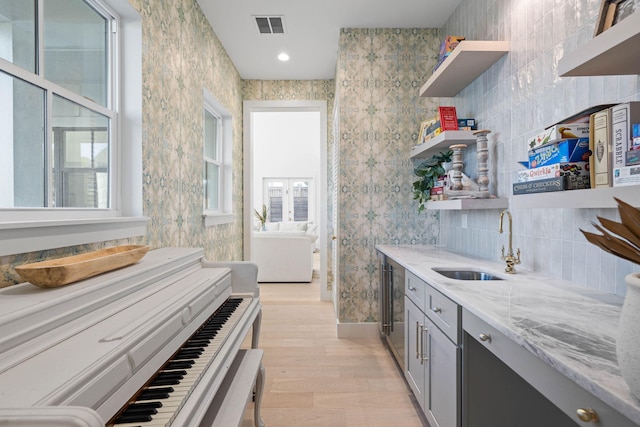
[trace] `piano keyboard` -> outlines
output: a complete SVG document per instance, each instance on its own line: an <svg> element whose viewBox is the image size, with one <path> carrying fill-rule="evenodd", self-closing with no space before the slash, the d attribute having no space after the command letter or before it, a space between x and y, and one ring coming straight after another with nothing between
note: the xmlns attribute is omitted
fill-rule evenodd
<svg viewBox="0 0 640 427"><path fill-rule="evenodd" d="M230 297L214 313L178 350L118 414L108 422L106 426L126 427L169 426L172 422L188 398L193 389L198 383L200 378L217 354L222 345L251 302L251 298L238 298Z"/></svg>

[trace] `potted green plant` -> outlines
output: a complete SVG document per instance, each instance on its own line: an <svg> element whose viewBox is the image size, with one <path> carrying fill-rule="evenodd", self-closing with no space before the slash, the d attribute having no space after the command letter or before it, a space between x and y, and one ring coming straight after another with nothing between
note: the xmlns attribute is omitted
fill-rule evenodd
<svg viewBox="0 0 640 427"><path fill-rule="evenodd" d="M265 204L263 204L262 207L262 211L260 212L256 209L254 209L254 213L260 224L260 229L261 231L265 231L265 225L267 221L267 215L268 217L267 208Z"/></svg>
<svg viewBox="0 0 640 427"><path fill-rule="evenodd" d="M451 161L453 152L450 150L446 152L441 152L424 161L414 168L414 174L419 178L413 182L413 198L419 202L419 213L423 211L427 202L431 196L431 190L440 177L446 173L443 164Z"/></svg>

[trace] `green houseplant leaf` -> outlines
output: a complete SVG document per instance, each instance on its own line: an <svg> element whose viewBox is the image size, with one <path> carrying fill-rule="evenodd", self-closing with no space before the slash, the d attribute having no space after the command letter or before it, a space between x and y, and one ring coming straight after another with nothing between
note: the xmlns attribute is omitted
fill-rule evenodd
<svg viewBox="0 0 640 427"><path fill-rule="evenodd" d="M256 209L254 209L254 213L256 217L260 223L260 226L262 229L267 221L267 214L268 216L267 208L265 204L263 204L262 207L262 212L260 212Z"/></svg>
<svg viewBox="0 0 640 427"><path fill-rule="evenodd" d="M444 175L445 171L442 164L451 161L453 152L450 150L446 152L441 152L424 161L414 168L414 174L419 178L413 182L413 198L418 201L419 205L418 213L422 212L425 208L425 206L431 195L431 190L435 185L440 176Z"/></svg>

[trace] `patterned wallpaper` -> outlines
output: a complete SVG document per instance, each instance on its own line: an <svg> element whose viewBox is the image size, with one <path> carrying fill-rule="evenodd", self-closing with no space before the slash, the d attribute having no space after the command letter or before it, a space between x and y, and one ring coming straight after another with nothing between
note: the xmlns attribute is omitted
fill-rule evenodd
<svg viewBox="0 0 640 427"><path fill-rule="evenodd" d="M143 214L151 219L144 238L106 242L25 254L19 254L0 258L0 288L20 281L12 266L43 259L53 258L126 243L145 243L154 248L167 246L204 247L207 258L214 260L242 260L242 111L241 78L201 11L195 0L130 0L130 4L139 11L142 18L143 46L142 70L143 90L142 136L143 140ZM202 220L202 124L203 90L205 86L233 116L233 211L235 219L231 224L204 228Z"/></svg>
<svg viewBox="0 0 640 427"><path fill-rule="evenodd" d="M241 78L201 11L195 0L129 0L140 11L143 21L143 157L144 214L152 219L145 239L152 247L171 246L204 247L208 259L242 260L242 113ZM204 87L233 115L233 210L235 221L231 224L205 228L202 221L202 112Z"/></svg>
<svg viewBox="0 0 640 427"><path fill-rule="evenodd" d="M408 154L417 139L421 120L433 115L437 106L432 100L419 97L418 92L436 61L440 42L438 30L433 29L343 29L340 35L339 54L336 77L336 93L339 105L339 176L338 201L339 277L338 312L339 322L376 322L378 315L377 294L378 272L375 244L408 244L437 243L439 239L439 220L437 211L426 211L418 216L416 202L412 200L413 166Z"/></svg>
<svg viewBox="0 0 640 427"><path fill-rule="evenodd" d="M265 100L274 101L327 100L327 118L330 123L334 117L332 112L334 95L334 80L242 80L242 94L243 100L250 101L263 101ZM328 138L332 138L329 134Z"/></svg>

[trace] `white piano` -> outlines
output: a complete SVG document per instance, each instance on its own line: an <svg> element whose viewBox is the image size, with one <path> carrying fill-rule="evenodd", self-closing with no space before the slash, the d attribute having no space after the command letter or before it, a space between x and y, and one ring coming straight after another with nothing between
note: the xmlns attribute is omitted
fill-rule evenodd
<svg viewBox="0 0 640 427"><path fill-rule="evenodd" d="M263 352L258 347L261 314L256 265L249 262L212 262L205 260L202 249L184 248L163 248L150 251L136 264L59 288L45 289L26 283L0 289L0 426L7 426L186 426L231 426L241 424L246 405L254 397L254 418L256 427L263 427L259 412L264 381ZM242 345L251 332L251 345Z"/></svg>

